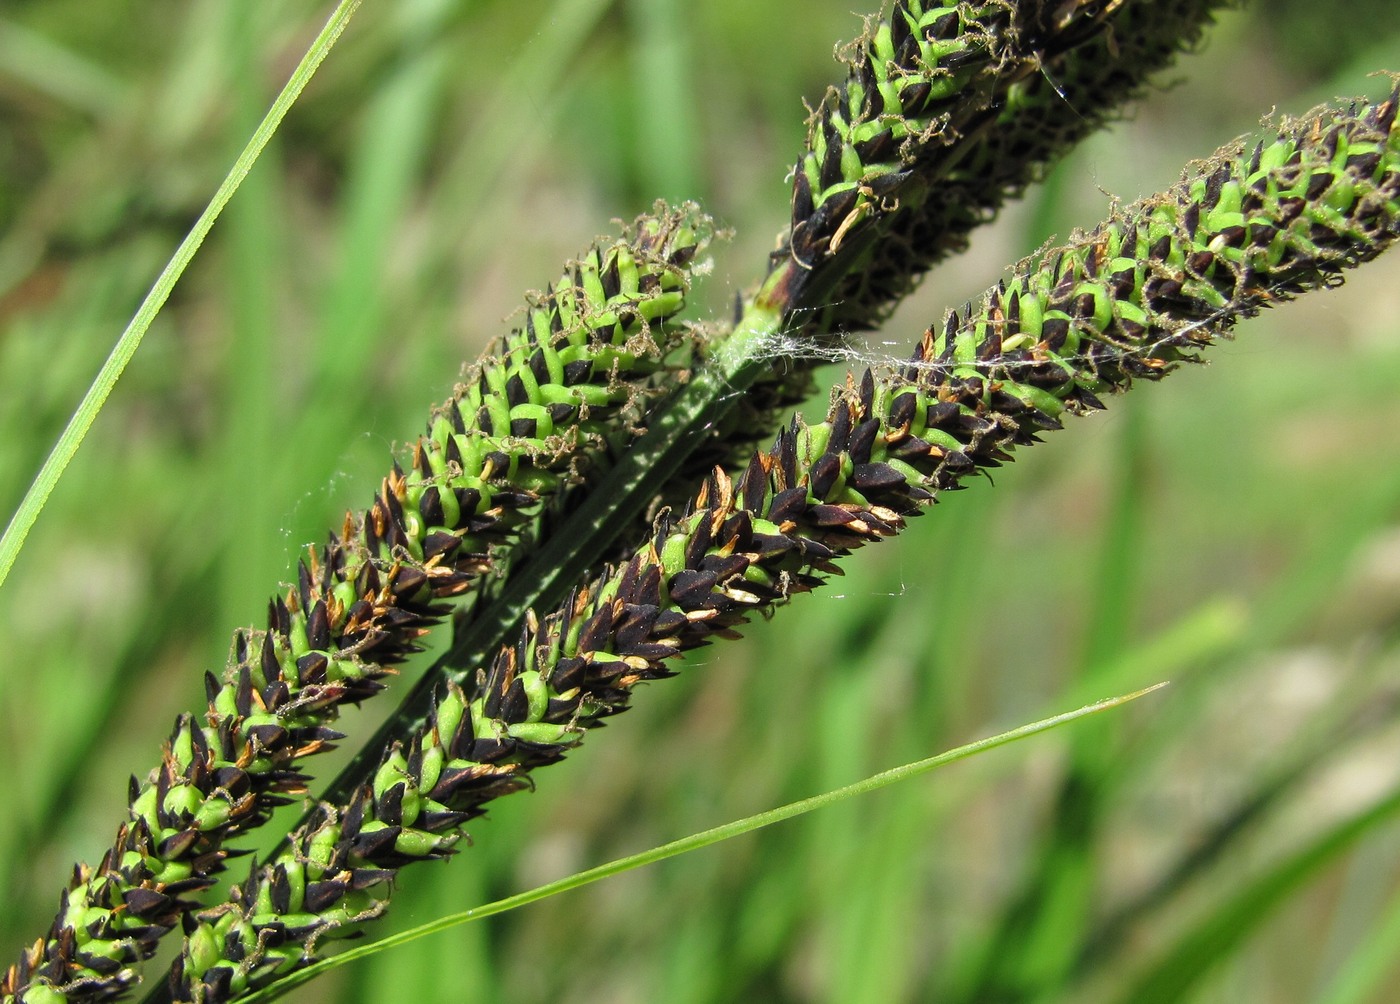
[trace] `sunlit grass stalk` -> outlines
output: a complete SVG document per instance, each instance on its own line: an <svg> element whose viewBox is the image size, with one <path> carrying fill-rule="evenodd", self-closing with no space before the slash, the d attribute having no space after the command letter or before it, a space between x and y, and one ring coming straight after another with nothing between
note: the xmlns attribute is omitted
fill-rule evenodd
<svg viewBox="0 0 1400 1004"><path fill-rule="evenodd" d="M451 914L340 953L306 967L295 970L245 997L247 1004L276 999L327 970L449 928L516 909L646 865L670 859L817 810L827 808L952 763L1122 705L1163 688L1163 682L1133 693L1110 698L953 749L941 754L886 770L846 786L683 837L638 853L599 865L532 889L481 906Z"/></svg>
<svg viewBox="0 0 1400 1004"><path fill-rule="evenodd" d="M899 533L908 519L973 473L1000 465L1069 415L1100 409L1102 395L1164 376L1260 309L1338 282L1344 270L1378 255L1400 236L1400 130L1395 129L1399 90L1383 102L1319 111L1285 124L1269 142L1224 148L1165 193L1117 211L1097 229L1029 259L976 303L926 331L908 364L890 371L866 373L836 388L826 422L810 426L795 421L735 479L716 469L682 512L659 519L652 538L624 564L606 570L545 616L529 616L522 634L467 685L443 688L427 725L388 751L373 779L344 804L323 804L278 857L255 872L230 902L200 914L173 975L176 1000L228 1001L316 958L327 936L381 914L393 874L407 862L443 857L490 799L526 787L532 769L560 760L596 723L627 708L635 684L671 675L665 660L717 639L734 637L747 619L822 583L849 551Z"/></svg>
<svg viewBox="0 0 1400 1004"><path fill-rule="evenodd" d="M142 342L145 334L245 176L251 171L284 117L336 43L358 7L360 0L341 0L212 197L163 270L100 369L0 537L0 586L5 582L23 544L53 490L77 452L94 420Z"/></svg>
<svg viewBox="0 0 1400 1004"><path fill-rule="evenodd" d="M232 664L221 681L206 673L207 711L178 718L159 769L144 783L130 782L129 820L96 868L78 865L50 931L0 981L4 1000L102 999L120 994L138 978L134 965L152 954L159 939L196 903L187 897L210 886L228 854L224 842L265 822L274 808L307 789L300 761L343 738L329 726L342 706L372 698L427 631L483 576L493 571L518 535L556 503L570 484L598 472L664 387L668 361L691 337L686 327L669 322L684 304L690 269L709 237L708 221L689 208L639 218L624 239L601 241L545 293L530 299L522 328L490 347L413 445L407 473L396 464L368 511L347 514L343 529L299 565L296 586L270 603L267 630L236 633Z"/></svg>

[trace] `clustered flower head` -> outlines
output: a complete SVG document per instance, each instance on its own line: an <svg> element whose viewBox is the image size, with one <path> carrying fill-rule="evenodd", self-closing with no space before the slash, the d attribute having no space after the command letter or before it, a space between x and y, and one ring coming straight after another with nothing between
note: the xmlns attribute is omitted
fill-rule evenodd
<svg viewBox="0 0 1400 1004"><path fill-rule="evenodd" d="M1382 103L1317 113L1286 125L1269 144L1223 150L1166 193L1120 210L1100 227L1025 262L977 303L926 330L907 365L846 379L822 424L793 423L735 479L716 468L683 512L659 518L651 536L625 563L606 569L546 616L529 616L520 636L466 687L447 686L422 729L387 752L373 777L344 805L321 804L283 852L251 876L231 902L200 913L174 975L176 1000L226 1001L312 959L326 938L377 915L395 871L409 862L443 857L490 799L527 787L530 771L561 759L593 725L627 708L636 684L669 676L668 659L718 638L730 638L753 614L820 585L851 550L898 533L909 518L977 471L997 467L1070 415L1101 409L1101 395L1160 378L1259 309L1334 281L1342 270L1379 253L1400 237L1400 131L1395 126L1400 90Z"/></svg>
<svg viewBox="0 0 1400 1004"><path fill-rule="evenodd" d="M810 117L804 152L793 167L791 219L756 300L783 311L790 334L814 348L827 346L855 330L877 328L935 264L966 247L969 234L1045 173L1049 164L1115 116L1183 49L1195 45L1213 14L1233 0L1155 0L1151 2L902 0L883 18L869 20L861 37L844 48L849 78L827 92ZM757 376L740 405L718 421L707 449L697 452L662 494L665 503L678 506L716 463L734 472L814 389L811 370L824 354L810 349Z"/></svg>
<svg viewBox="0 0 1400 1004"><path fill-rule="evenodd" d="M791 228L774 261L796 263L785 294L812 312L812 324L829 331L877 327L934 263L965 247L967 235L1040 175L1047 165L1141 94L1146 78L1195 41L1223 0L1157 0L1151 3L1093 0L988 0L900 0L887 17L869 22L865 34L850 47L847 83L829 91L809 121L807 151L794 168Z"/></svg>
<svg viewBox="0 0 1400 1004"><path fill-rule="evenodd" d="M329 749L343 736L328 726L340 707L373 697L422 636L454 608L449 603L495 566L519 534L574 483L595 474L664 388L668 359L691 338L686 328L669 322L683 308L690 270L710 236L709 222L693 208L640 217L624 238L600 241L547 292L530 298L522 327L487 349L413 446L408 472L396 464L369 510L347 514L343 529L299 565L296 586L270 602L267 630L236 633L231 666L222 679L206 673L207 712L178 718L160 767L146 783L130 782L130 818L96 868L78 865L48 936L34 943L0 981L3 1000L102 999L119 996L137 978L133 965L152 954L159 939L198 903L185 897L210 887L228 855L226 840L265 822L272 810L307 789L301 759Z"/></svg>
<svg viewBox="0 0 1400 1004"><path fill-rule="evenodd" d="M737 632L750 617L822 584L850 551L896 534L943 491L950 490L1137 380L1157 380L1259 309L1326 284L1400 237L1400 142L1396 96L1285 123L1269 143L1224 149L1165 194L1118 210L1099 228L1026 260L980 300L925 331L909 361L851 376L835 389L824 423L769 425L803 381L778 372L754 385L750 422L718 431L698 451L708 465L659 515L557 604L526 613L508 645L439 686L428 718L402 733L341 799L334 786L279 849L217 906L197 902L233 852L225 844L309 787L301 761L344 738L330 726L342 704L367 700L484 574L508 571L575 494L599 483L683 378L674 365L693 336L674 321L710 226L692 207L640 218L623 239L600 243L527 307L524 324L474 365L373 501L299 565L296 584L271 602L266 630L238 632L224 678L207 675L208 710L178 719L161 766L145 784L132 781L129 820L97 868L78 867L52 927L0 981L3 1004L116 999L128 991L162 935L180 924L186 937L167 984L175 1001L228 1002L322 956L329 941L382 914L398 868L448 856L491 799L529 786L531 772L563 758L591 728L628 707L637 684L670 676L671 658ZM757 299L793 323L783 336L809 340L880 319L928 267L1059 151L1100 122L1221 5L1211 0L902 1L855 46L850 79L813 113L808 148L795 169L792 223Z"/></svg>

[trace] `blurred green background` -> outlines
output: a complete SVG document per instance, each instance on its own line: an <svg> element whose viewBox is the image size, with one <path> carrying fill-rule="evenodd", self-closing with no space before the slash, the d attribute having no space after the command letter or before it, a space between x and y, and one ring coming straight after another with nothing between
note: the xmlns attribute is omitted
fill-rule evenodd
<svg viewBox="0 0 1400 1004"><path fill-rule="evenodd" d="M1128 709L802 820L379 956L301 992L304 1000L516 1001L1389 1002L1400 964L1400 253L1347 282L1250 323L1198 367L1073 424L996 477L945 499L901 539L848 561L846 576L751 629L745 641L704 650L525 795L499 803L455 861L404 875L387 930L471 905L1096 698L1169 678L1174 686ZM149 771L175 714L201 705L203 670L222 668L233 627L253 624L301 549L370 497L390 457L519 302L599 232L665 198L696 198L735 232L696 297L703 318L756 281L788 208L783 176L800 148L804 110L838 74L831 46L859 30L848 3L820 0L369 1L249 178L153 328L0 592L0 884L6 960L47 925L72 861L99 857L121 816L127 774ZM11 512L101 360L330 9L307 0L153 2L10 0L0 11L0 507ZM1382 95L1400 59L1393 0L1262 0L1227 16L1130 120L1091 140L928 283L871 347L897 356L943 310L975 294L1051 234L1094 224L1111 202L1150 193L1270 111L1299 113L1333 95ZM351 737L368 732L382 708L345 720Z"/></svg>

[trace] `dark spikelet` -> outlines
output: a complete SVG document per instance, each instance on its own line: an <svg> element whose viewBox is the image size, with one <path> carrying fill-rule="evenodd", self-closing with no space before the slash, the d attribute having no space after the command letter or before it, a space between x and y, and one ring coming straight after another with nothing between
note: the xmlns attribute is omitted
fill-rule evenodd
<svg viewBox="0 0 1400 1004"><path fill-rule="evenodd" d="M970 4L953 0L898 0L887 17L869 22L863 35L847 49L847 82L829 91L809 122L807 149L794 168L793 213L787 238L774 256L775 272L787 271L779 297L810 335L877 325L934 262L964 247L968 233L1039 176L1046 166L1142 92L1146 79L1195 42L1214 10L1228 5L1224 0L1163 0L1110 3L1087 0Z"/></svg>
<svg viewBox="0 0 1400 1004"><path fill-rule="evenodd" d="M662 505L681 506L694 483L716 465L736 474L792 407L812 396L811 370L831 344L852 331L877 327L935 264L965 249L970 233L1043 175L1049 165L1143 94L1150 77L1199 40L1213 13L1234 0L1029 0L970 4L959 0L898 0L887 17L869 22L862 36L846 47L847 81L829 90L809 121L806 149L793 168L792 215L755 304L782 314L789 341L798 347L750 386L746 398L713 427L711 437L661 493Z"/></svg>
<svg viewBox="0 0 1400 1004"><path fill-rule="evenodd" d="M242 890L242 911L222 907L197 916L175 991L178 1000L225 1001L221 973L235 972L235 988L258 986L261 974L305 964L327 937L383 910L390 876L403 864L451 854L465 820L480 815L489 799L527 787L531 770L560 760L590 728L626 709L636 684L668 676L667 659L735 632L755 614L820 585L843 554L898 533L911 518L971 474L1002 464L1065 416L1102 408L1100 396L1161 377L1262 308L1337 282L1342 271L1377 255L1400 237L1400 132L1393 127L1398 94L1381 103L1319 112L1287 125L1257 155L1242 147L1225 149L1168 192L1117 212L1096 230L1027 262L970 308L927 330L905 367L846 379L822 425L793 424L750 463L737 483L716 469L682 512L659 520L652 538L623 564L608 568L546 616L529 615L519 641L501 651L469 690L449 686L440 694L430 721L386 754L373 780L345 807L323 805L278 858L254 872ZM306 891L289 904L294 925L272 910L285 871L301 867ZM215 958L205 946L238 945L244 962Z"/></svg>
<svg viewBox="0 0 1400 1004"><path fill-rule="evenodd" d="M524 327L499 341L474 365L413 446L408 471L396 464L367 511L347 514L342 531L303 559L292 587L270 603L267 630L238 632L224 680L207 677L208 707L200 716L181 715L167 744L163 764L144 785L133 786L129 819L100 867L79 868L50 931L0 981L0 1000L104 1000L119 996L137 980L135 965L152 954L160 937L198 904L183 897L209 886L227 858L224 842L265 822L273 808L305 790L305 776L293 767L300 758L330 749L338 735L325 726L343 705L371 699L426 632L454 608L445 601L462 594L497 561L525 526L611 450L666 387L667 359L691 338L684 326L668 323L684 305L690 263L709 238L710 224L692 206L669 212L659 205L656 215L640 217L623 238L601 241L546 294L530 298ZM234 988L239 978L218 976L209 985Z"/></svg>

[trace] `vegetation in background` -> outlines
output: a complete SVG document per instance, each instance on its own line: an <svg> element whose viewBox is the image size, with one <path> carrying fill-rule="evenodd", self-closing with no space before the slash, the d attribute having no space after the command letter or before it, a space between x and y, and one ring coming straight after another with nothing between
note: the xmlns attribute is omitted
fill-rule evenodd
<svg viewBox="0 0 1400 1004"><path fill-rule="evenodd" d="M1207 377L1190 373L1036 452L986 486L950 498L902 542L849 563L847 579L688 669L541 784L547 796L503 802L456 867L403 880L407 919L449 910L931 751L1051 705L1173 676L1170 706L1092 728L1028 765L992 764L762 837L385 956L328 998L441 997L604 999L1079 999L1382 1000L1394 932L1387 830L1396 600L1394 523L1400 486L1386 451L1397 363L1385 262L1352 285L1256 323ZM363 12L167 308L21 559L0 608L9 653L0 681L14 822L0 834L14 945L47 923L54 876L110 829L130 766L150 761L152 736L200 697L192 668L223 664L227 625L248 623L299 550L372 488L386 445L416 425L424 397L444 397L472 349L465 331L496 334L524 276L545 276L607 216L630 216L654 196L697 197L742 235L702 294L720 302L761 263L800 124L793 95L816 96L830 76L829 39L851 33L844 8L712 4L679 18L678 5L561 2L538 23L505 4L416 3ZM143 13L52 2L7 13L0 63L5 129L0 497L12 508L80 389L304 44L319 12L307 4L192 6L182 24L143 25ZM886 330L912 332L1047 236L1103 216L1102 188L1128 198L1170 183L1181 162L1250 127L1260 109L1385 88L1357 72L1400 63L1381 7L1370 17L1366 65L1273 63L1261 36L1287 34L1288 10L1262 3L1224 20L1202 53L1178 64L1182 85L1076 155Z"/></svg>

